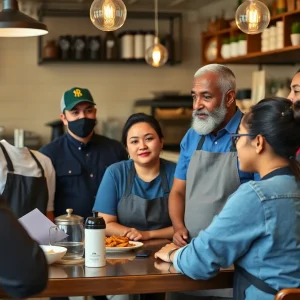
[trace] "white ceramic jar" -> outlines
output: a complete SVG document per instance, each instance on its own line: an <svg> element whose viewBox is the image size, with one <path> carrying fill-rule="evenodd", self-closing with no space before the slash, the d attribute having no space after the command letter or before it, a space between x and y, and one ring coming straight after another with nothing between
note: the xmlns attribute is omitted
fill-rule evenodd
<svg viewBox="0 0 300 300"><path fill-rule="evenodd" d="M145 57L145 32L141 31L137 31L134 36L134 59L140 60L138 59L144 59Z"/></svg>
<svg viewBox="0 0 300 300"><path fill-rule="evenodd" d="M149 31L145 33L145 52L152 46L154 45L154 38L155 36L153 31Z"/></svg>
<svg viewBox="0 0 300 300"><path fill-rule="evenodd" d="M121 42L121 59L130 60L130 59L134 59L134 32L130 31L125 31L127 32L123 32L120 36Z"/></svg>

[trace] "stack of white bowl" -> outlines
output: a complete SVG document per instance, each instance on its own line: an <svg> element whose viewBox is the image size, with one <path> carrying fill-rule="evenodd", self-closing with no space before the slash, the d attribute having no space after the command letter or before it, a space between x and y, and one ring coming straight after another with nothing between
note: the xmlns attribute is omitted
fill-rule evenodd
<svg viewBox="0 0 300 300"><path fill-rule="evenodd" d="M269 26L271 27L265 29L262 34L261 37L261 51L263 52L270 51L283 48L284 46L284 36L283 21L277 21L275 26Z"/></svg>
<svg viewBox="0 0 300 300"><path fill-rule="evenodd" d="M270 28L267 28L262 32L261 37L261 51L264 52L272 50L270 48L270 41L269 43L270 37Z"/></svg>
<svg viewBox="0 0 300 300"><path fill-rule="evenodd" d="M284 48L284 26L283 21L277 21L276 24L276 49L280 49Z"/></svg>

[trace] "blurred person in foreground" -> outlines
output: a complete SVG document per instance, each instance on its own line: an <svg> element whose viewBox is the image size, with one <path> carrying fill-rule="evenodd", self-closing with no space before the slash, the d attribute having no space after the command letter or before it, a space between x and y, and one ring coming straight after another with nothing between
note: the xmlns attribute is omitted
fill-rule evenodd
<svg viewBox="0 0 300 300"><path fill-rule="evenodd" d="M1 243L0 250L0 286L10 297L17 298L27 298L43 291L46 287L48 279L48 267L46 259L42 249L39 246L28 234L5 204L5 200L0 195L0 225L1 223L0 238Z"/></svg>

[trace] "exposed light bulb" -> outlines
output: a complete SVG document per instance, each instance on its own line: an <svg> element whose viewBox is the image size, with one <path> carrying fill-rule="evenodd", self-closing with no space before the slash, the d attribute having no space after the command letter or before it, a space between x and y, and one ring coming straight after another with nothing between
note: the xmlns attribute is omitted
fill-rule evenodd
<svg viewBox="0 0 300 300"><path fill-rule="evenodd" d="M104 26L107 28L113 28L114 24L115 26L116 10L115 5L110 1L105 1L102 7L104 19Z"/></svg>
<svg viewBox="0 0 300 300"><path fill-rule="evenodd" d="M90 18L93 24L99 29L103 31L113 31L119 29L124 23L126 19L127 14L127 10L125 5L122 0L94 0L91 6L90 11Z"/></svg>
<svg viewBox="0 0 300 300"><path fill-rule="evenodd" d="M237 9L235 16L235 20L237 25L239 29L247 34L256 34L260 33L265 29L266 29L269 24L270 20L270 13L268 7L263 3L259 1L255 0L245 0Z"/></svg>
<svg viewBox="0 0 300 300"><path fill-rule="evenodd" d="M159 40L156 36L155 38L154 45L147 49L146 52L145 59L148 64L153 66L154 67L159 67L164 66L168 59L168 51L163 45L159 43Z"/></svg>

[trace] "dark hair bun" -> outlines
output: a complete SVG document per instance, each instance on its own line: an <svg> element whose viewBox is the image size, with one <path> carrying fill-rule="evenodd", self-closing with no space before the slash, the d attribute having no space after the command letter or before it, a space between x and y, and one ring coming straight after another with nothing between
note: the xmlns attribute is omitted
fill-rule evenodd
<svg viewBox="0 0 300 300"><path fill-rule="evenodd" d="M296 101L296 103L295 101L292 107L293 107L293 112L294 118L296 122L296 123L300 123L300 101Z"/></svg>

